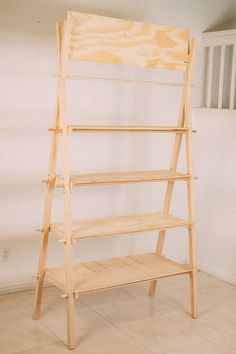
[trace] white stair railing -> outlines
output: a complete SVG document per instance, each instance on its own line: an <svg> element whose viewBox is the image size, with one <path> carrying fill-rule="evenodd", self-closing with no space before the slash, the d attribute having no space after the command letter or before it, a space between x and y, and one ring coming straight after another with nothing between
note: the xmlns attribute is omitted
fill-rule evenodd
<svg viewBox="0 0 236 354"><path fill-rule="evenodd" d="M224 31L210 32L202 34L202 44L204 48L204 75L203 106L208 108L229 109L236 109L236 35L236 30L228 30Z"/></svg>

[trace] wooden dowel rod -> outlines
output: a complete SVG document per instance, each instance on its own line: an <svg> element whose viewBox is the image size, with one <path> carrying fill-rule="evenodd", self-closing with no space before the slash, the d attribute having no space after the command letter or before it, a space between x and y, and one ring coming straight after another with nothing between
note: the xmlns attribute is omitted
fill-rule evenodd
<svg viewBox="0 0 236 354"><path fill-rule="evenodd" d="M170 82L155 81L141 80L121 79L114 78L98 77L89 76L71 75L67 75L66 78L71 79L91 80L97 81L114 82L122 83L137 84L151 84L163 86L183 87L184 83Z"/></svg>
<svg viewBox="0 0 236 354"><path fill-rule="evenodd" d="M114 127L110 126L109 129L106 125L105 127L101 126L95 126L97 127L91 126L82 126L74 127L68 126L68 133L72 133L76 131L85 132L158 132L156 131L164 132L168 132L170 131L166 130L159 129L161 130L155 129L157 130L150 129L149 131L148 127L139 127L139 129L132 129L132 127L126 126L128 127L123 126L123 127L114 126ZM172 132L177 133L186 133L187 129L180 129L177 127L172 129ZM60 128L49 128L48 131L51 132L58 133L62 133L62 129ZM192 130L192 133L197 133L197 130Z"/></svg>

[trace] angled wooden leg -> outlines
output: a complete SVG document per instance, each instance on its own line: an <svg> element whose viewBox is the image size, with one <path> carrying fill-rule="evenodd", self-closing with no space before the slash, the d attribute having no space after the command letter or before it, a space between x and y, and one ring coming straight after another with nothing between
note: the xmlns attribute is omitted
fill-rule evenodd
<svg viewBox="0 0 236 354"><path fill-rule="evenodd" d="M69 349L74 349L76 345L75 332L75 297L74 293L73 270L73 258L72 249L73 245L72 238L71 236L67 237L65 245L65 271L67 287L67 337L68 345ZM65 218L67 221L66 223L69 227L69 223L67 223L70 219L70 213L65 212ZM65 210L69 211L69 203L67 205L67 202L65 206ZM68 203L69 202L69 198L65 197Z"/></svg>
<svg viewBox="0 0 236 354"><path fill-rule="evenodd" d="M40 255L39 262L37 278L35 298L35 302L33 315L33 319L36 320L40 318L41 307L43 291L44 278L45 274L45 267L47 251L48 243L49 229L51 213L52 205L53 192L54 188L51 184L48 188L48 191L46 197L45 205L44 224L43 226L42 237Z"/></svg>
<svg viewBox="0 0 236 354"><path fill-rule="evenodd" d="M38 320L40 318L43 289L44 282L45 268L45 264L47 251L48 239L48 233L44 233L43 238L41 249L40 259L39 264L39 269L37 277L36 292L34 310L33 314L33 318L34 320Z"/></svg>
<svg viewBox="0 0 236 354"><path fill-rule="evenodd" d="M48 244L49 230L51 219L52 203L53 199L54 185L53 179L54 181L56 170L56 164L58 141L58 136L55 132L52 138L49 165L49 182L45 202L43 222L42 240L40 254L38 270L37 279L36 289L35 302L33 315L33 319L39 319L40 315L41 306L43 291L43 287L45 272L45 267L47 251ZM58 107L58 103L57 101L56 121L55 128L57 128L59 124Z"/></svg>
<svg viewBox="0 0 236 354"><path fill-rule="evenodd" d="M192 123L191 110L190 95L189 84L186 94L186 104L185 106L186 122L189 129L186 135L186 160L187 170L190 176L187 184L188 202L188 217L192 224L189 228L189 262L192 267L192 271L190 274L190 283L191 305L191 309L192 317L195 318L197 317L197 271L196 256L195 233L195 220L194 203L194 199L193 182L194 184L192 161ZM191 64L188 71L188 82L190 83L193 65L193 58L195 57L197 42L194 38L191 43L190 52L189 56L191 60Z"/></svg>
<svg viewBox="0 0 236 354"><path fill-rule="evenodd" d="M57 153L58 149L59 135L55 132L52 137L50 153L49 164L49 180L44 209L42 239L38 269L36 289L34 310L33 313L33 319L37 320L40 316L42 299L45 273L45 267L47 251L48 244L49 230L51 219L52 204L54 188L54 181L56 174ZM60 127L59 101L59 81L57 87L56 102L55 109L54 126L55 130ZM57 28L58 48L60 48L60 27L57 23Z"/></svg>
<svg viewBox="0 0 236 354"><path fill-rule="evenodd" d="M196 258L195 231L195 227L194 223L190 226L188 234L189 234L189 262L191 265L193 270L190 274L190 290L191 310L191 314L193 318L197 318L197 269ZM191 179L188 184L188 192L189 198L188 196L189 204L189 212L192 216L192 220L193 218L193 194L192 183L192 179Z"/></svg>
<svg viewBox="0 0 236 354"><path fill-rule="evenodd" d="M173 152L172 157L171 168L174 172L177 168L178 158L179 156L182 139L182 135L180 134L176 134L176 135ZM174 186L174 182L170 180L167 184L163 210L163 213L169 213ZM165 238L166 234L166 230L163 230L159 232L157 245L156 248L156 253L157 255L161 255L163 251ZM155 281L151 281L149 288L149 296L153 296L155 293L157 284L157 280L153 280ZM179 121L179 125L180 127L183 123L183 119L182 117ZM182 113L182 108L181 111Z"/></svg>
<svg viewBox="0 0 236 354"><path fill-rule="evenodd" d="M69 294L67 300L67 331L68 345L69 349L73 349L76 347L75 330L75 303L74 294Z"/></svg>

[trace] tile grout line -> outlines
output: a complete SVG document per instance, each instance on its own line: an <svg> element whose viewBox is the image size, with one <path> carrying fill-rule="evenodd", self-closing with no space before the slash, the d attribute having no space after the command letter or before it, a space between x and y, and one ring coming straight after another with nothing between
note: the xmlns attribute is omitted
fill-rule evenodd
<svg viewBox="0 0 236 354"><path fill-rule="evenodd" d="M80 300L87 308L96 314L100 317L105 320L120 332L130 339L136 344L138 343L141 349L142 346L146 351L150 351L150 353L156 354L148 348L142 343L139 343L141 342L135 340L136 339L132 337L126 332L121 328L116 325L111 321L92 308L91 307Z"/></svg>

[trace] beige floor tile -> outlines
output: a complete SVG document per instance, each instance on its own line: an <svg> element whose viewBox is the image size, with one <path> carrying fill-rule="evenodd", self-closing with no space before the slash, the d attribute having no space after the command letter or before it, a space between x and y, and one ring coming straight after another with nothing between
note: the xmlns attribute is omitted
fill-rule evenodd
<svg viewBox="0 0 236 354"><path fill-rule="evenodd" d="M17 354L65 354L69 353L80 354L153 354L153 353L141 345L138 344L126 335L117 329L112 328L104 332L97 334L89 334L85 337L77 341L77 347L74 351L69 350L65 347L64 343L61 342L54 345L47 346L40 348L36 348L32 350L28 351L24 351Z"/></svg>
<svg viewBox="0 0 236 354"><path fill-rule="evenodd" d="M23 320L28 318L27 312L23 309L23 308L15 299L14 295L4 295L0 296L0 326L5 324L6 323L10 324L8 323L14 322L18 320Z"/></svg>
<svg viewBox="0 0 236 354"><path fill-rule="evenodd" d="M122 329L129 335L138 342L143 344L145 346L150 350L156 353L169 353L171 350L178 349L188 346L193 346L200 343L205 342L204 338L198 335L192 331L188 329L181 326L178 322L174 320L173 316L170 316L153 321L153 320L134 323L122 326Z"/></svg>
<svg viewBox="0 0 236 354"><path fill-rule="evenodd" d="M111 303L111 304L115 304L120 302L122 303L126 301L132 300L132 295L129 294L122 289L126 289L124 288L114 288L116 289L111 289L102 291L89 293L87 294L83 294L79 295L79 300L87 306L93 307L94 306L106 304Z"/></svg>
<svg viewBox="0 0 236 354"><path fill-rule="evenodd" d="M197 319L193 319L189 316L182 314L178 314L178 315L171 317L182 326L192 331L201 336L207 340L213 340L227 335L236 333L236 323L233 322L226 317L223 317L218 314L212 313L209 310L209 313L202 314L201 313Z"/></svg>
<svg viewBox="0 0 236 354"><path fill-rule="evenodd" d="M23 319L15 322L7 323L7 322L3 325L0 326L0 354L11 354L17 352L21 350L25 350L33 348L37 346L55 343L59 340L44 327L38 322L28 319L27 320Z"/></svg>
<svg viewBox="0 0 236 354"><path fill-rule="evenodd" d="M214 343L210 342L206 342L206 343L199 344L197 345L179 349L180 350L175 350L168 353L170 354L226 354L223 350L217 347Z"/></svg>
<svg viewBox="0 0 236 354"><path fill-rule="evenodd" d="M117 326L122 326L126 324L144 320L160 318L165 315L157 309L151 305L147 303L143 303L134 299L129 299L122 302L102 304L103 305L95 305L91 308L98 313L107 320Z"/></svg>
<svg viewBox="0 0 236 354"><path fill-rule="evenodd" d="M234 336L229 336L221 338L214 340L214 344L218 346L217 347L221 348L225 354L236 354L236 335L232 335Z"/></svg>
<svg viewBox="0 0 236 354"><path fill-rule="evenodd" d="M61 310L63 311L66 305L65 304L65 300L61 298L62 291L55 287L48 287L44 289L42 304L41 317L42 317L46 314L52 310ZM34 290L32 291L20 292L13 295L17 303L24 308L30 318L32 317L33 310L35 297L35 292ZM80 301L78 300L77 299L76 304ZM79 306L83 306L81 302Z"/></svg>
<svg viewBox="0 0 236 354"><path fill-rule="evenodd" d="M179 290L178 295L174 298L167 295L176 292L177 286L171 285L171 290L169 291L170 284L165 283L166 291L162 285L161 287L159 282L156 290L155 295L150 297L148 293L148 283L146 283L144 288L142 283L130 286L124 287L124 291L129 293L134 299L142 302L148 304L148 306L154 306L157 310L166 315L173 315L182 312L189 312L190 308L190 303L189 301L190 297L189 290L185 289ZM163 282L163 278L158 281Z"/></svg>
<svg viewBox="0 0 236 354"><path fill-rule="evenodd" d="M105 331L111 327L112 325L102 317L90 309L82 306L81 308L77 308L75 315L75 325L76 337L80 339L89 334L96 334L101 331ZM66 307L63 311L51 311L44 315L40 321L49 331L56 335L59 340L66 341L67 339L67 330Z"/></svg>

